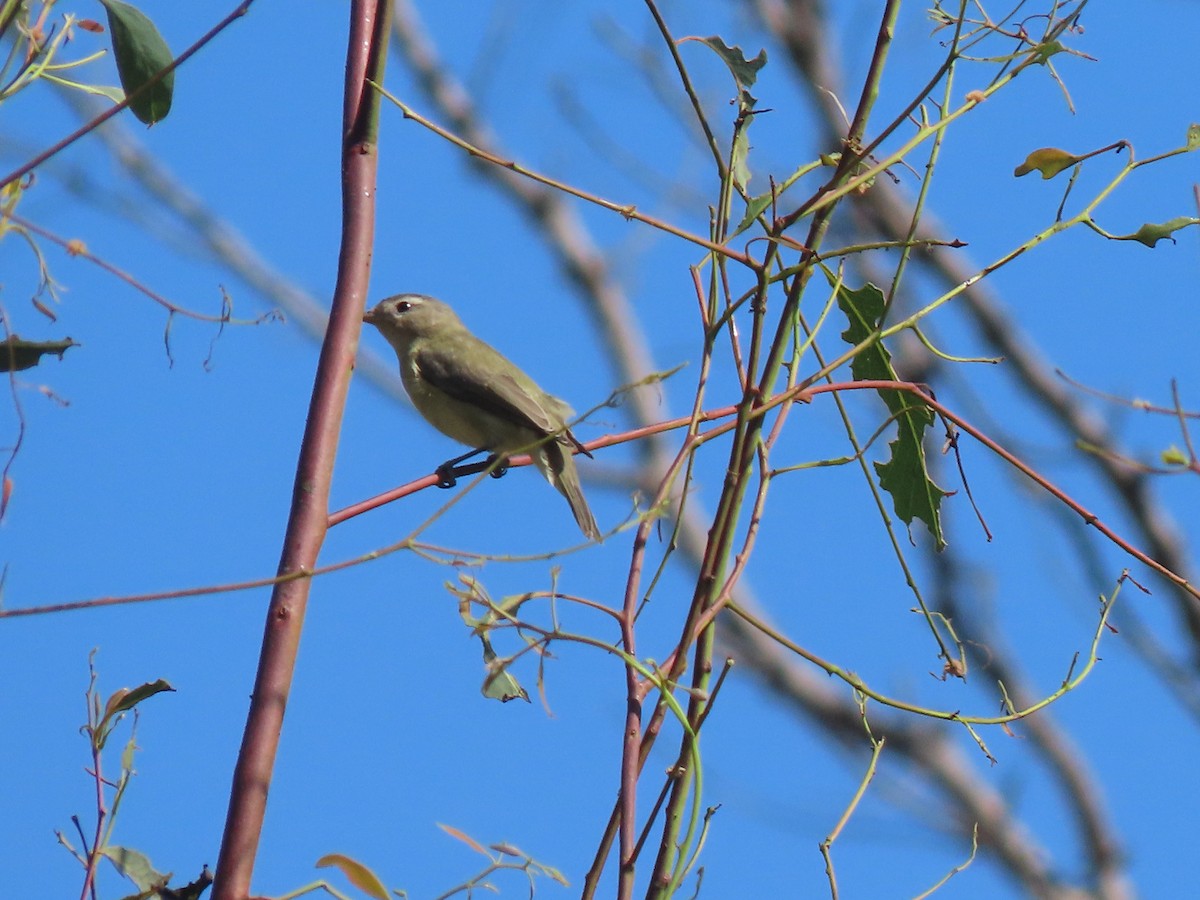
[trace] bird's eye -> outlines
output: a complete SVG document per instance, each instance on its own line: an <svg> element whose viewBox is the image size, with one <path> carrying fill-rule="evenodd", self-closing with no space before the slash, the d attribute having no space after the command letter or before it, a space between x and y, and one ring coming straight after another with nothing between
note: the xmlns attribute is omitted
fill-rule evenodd
<svg viewBox="0 0 1200 900"><path fill-rule="evenodd" d="M412 308L413 304L406 300L400 300L395 305L395 310L399 313L403 313L408 311Z"/></svg>

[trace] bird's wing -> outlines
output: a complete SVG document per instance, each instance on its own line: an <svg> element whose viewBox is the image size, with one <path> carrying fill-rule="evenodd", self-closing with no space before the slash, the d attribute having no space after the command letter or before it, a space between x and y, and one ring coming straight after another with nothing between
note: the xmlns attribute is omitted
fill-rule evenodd
<svg viewBox="0 0 1200 900"><path fill-rule="evenodd" d="M532 380L517 369L518 377L508 374L481 378L478 369L486 369L493 373L498 369L516 368L493 348L474 338L468 347L459 347L450 352L424 346L414 349L415 362L423 378L432 386L455 399L478 407L503 420L548 435L561 432L566 424L545 408L539 398L546 396ZM487 355L500 360L504 366L480 365Z"/></svg>

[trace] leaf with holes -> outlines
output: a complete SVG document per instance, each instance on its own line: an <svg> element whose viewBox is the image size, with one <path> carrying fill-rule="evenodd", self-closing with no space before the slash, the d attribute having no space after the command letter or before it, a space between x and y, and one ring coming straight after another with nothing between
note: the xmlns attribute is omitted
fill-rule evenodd
<svg viewBox="0 0 1200 900"><path fill-rule="evenodd" d="M726 65L738 86L740 93L749 97L749 88L755 84L758 73L767 63L767 55L765 49L760 50L759 54L752 59L747 59L744 52L739 46L728 46L720 36L711 36L703 38L693 37L680 39L683 41L693 41L704 44L718 54Z"/></svg>
<svg viewBox="0 0 1200 900"><path fill-rule="evenodd" d="M1191 225L1200 224L1200 219L1192 217L1177 217L1163 223L1145 223L1136 232L1126 235L1113 236L1114 240L1135 241L1153 249L1159 241L1165 239L1175 243L1174 232Z"/></svg>
<svg viewBox="0 0 1200 900"><path fill-rule="evenodd" d="M891 495L896 515L911 527L915 517L923 520L934 538L939 551L945 548L946 543L940 520L940 500L947 495L929 476L923 442L926 430L933 424L933 412L906 392L885 389L877 391L898 425L898 435L888 446L892 454L890 461L873 463L882 488ZM849 320L849 327L841 336L850 345L860 344L878 331L885 307L883 295L875 285L869 284L856 291L843 285L838 288L837 303ZM889 352L882 342L877 341L861 351L851 363L851 370L857 380L899 381L891 365Z"/></svg>
<svg viewBox="0 0 1200 900"><path fill-rule="evenodd" d="M1041 148L1030 153L1021 165L1015 168L1014 177L1021 177L1034 171L1040 171L1043 179L1048 180L1079 162L1082 158L1057 148Z"/></svg>
<svg viewBox="0 0 1200 900"><path fill-rule="evenodd" d="M0 372L20 371L31 368L39 363L43 355L54 354L61 359L69 347L81 346L69 338L59 341L38 342L23 340L14 334L0 342Z"/></svg>

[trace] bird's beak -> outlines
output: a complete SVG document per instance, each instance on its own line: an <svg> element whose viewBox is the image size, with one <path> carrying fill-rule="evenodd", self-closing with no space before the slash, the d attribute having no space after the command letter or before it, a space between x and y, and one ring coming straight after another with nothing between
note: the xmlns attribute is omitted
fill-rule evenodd
<svg viewBox="0 0 1200 900"><path fill-rule="evenodd" d="M375 320L375 310L374 309L366 310L361 320L365 323L373 324Z"/></svg>

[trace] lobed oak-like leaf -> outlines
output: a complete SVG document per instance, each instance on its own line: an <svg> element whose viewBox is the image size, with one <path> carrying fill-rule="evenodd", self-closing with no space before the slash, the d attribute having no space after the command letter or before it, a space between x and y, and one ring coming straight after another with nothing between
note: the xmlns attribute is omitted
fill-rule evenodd
<svg viewBox="0 0 1200 900"><path fill-rule="evenodd" d="M910 527L916 517L923 521L933 536L939 551L946 546L940 515L940 500L947 495L929 476L923 442L926 430L933 424L933 412L907 392L882 389L877 392L891 412L898 426L897 437L888 445L892 455L890 460L874 464L881 488L891 495L895 514ZM876 286L868 284L856 291L841 285L836 301L849 320L849 327L841 336L848 344L856 345L866 340L879 329L885 306L884 297ZM890 353L880 341L859 352L850 365L856 380L899 381L890 361Z"/></svg>

